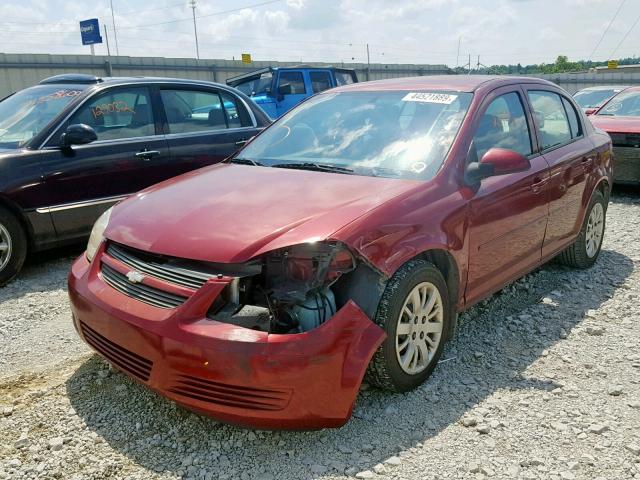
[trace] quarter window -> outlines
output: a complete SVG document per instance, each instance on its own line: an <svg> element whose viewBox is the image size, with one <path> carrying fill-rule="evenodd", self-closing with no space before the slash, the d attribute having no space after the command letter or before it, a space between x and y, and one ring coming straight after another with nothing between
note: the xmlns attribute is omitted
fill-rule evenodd
<svg viewBox="0 0 640 480"><path fill-rule="evenodd" d="M532 154L530 132L521 100L517 93L511 92L498 97L491 102L480 119L480 123L474 136L474 143L479 159L490 149L496 147L512 150L526 156Z"/></svg>
<svg viewBox="0 0 640 480"><path fill-rule="evenodd" d="M227 92L221 91L221 96L229 128L236 128L250 126L251 122L248 113L240 101L233 95Z"/></svg>
<svg viewBox="0 0 640 480"><path fill-rule="evenodd" d="M576 138L582 136L582 130L581 125L579 121L578 116L573 106L566 98L562 97L562 101L566 111L568 118L570 126L572 138Z"/></svg>
<svg viewBox="0 0 640 480"><path fill-rule="evenodd" d="M291 94L306 94L306 90L304 82L302 73L294 71L284 71L280 73L279 80L279 86L281 87L285 85L291 85Z"/></svg>
<svg viewBox="0 0 640 480"><path fill-rule="evenodd" d="M528 94L533 109L534 119L540 135L542 149L546 149L569 142L572 137L568 118L559 94L547 91L529 91Z"/></svg>
<svg viewBox="0 0 640 480"><path fill-rule="evenodd" d="M166 89L161 91L161 96L169 128L170 133L192 133L213 130L220 130L228 128L229 116L218 93L193 90ZM229 109L231 114L236 116L233 121L237 120L237 108L234 113L234 107L230 102Z"/></svg>
<svg viewBox="0 0 640 480"><path fill-rule="evenodd" d="M142 88L120 89L99 94L87 102L73 115L67 124L85 124L90 126L95 130L99 140L109 140L147 136L155 134L155 124L148 89Z"/></svg>
<svg viewBox="0 0 640 480"><path fill-rule="evenodd" d="M353 73L344 71L335 71L334 73L336 81L337 86L347 85L350 84L355 83L354 77Z"/></svg>
<svg viewBox="0 0 640 480"><path fill-rule="evenodd" d="M329 72L322 71L318 72L313 72L313 71L309 73L313 92L318 93L331 88L331 80Z"/></svg>

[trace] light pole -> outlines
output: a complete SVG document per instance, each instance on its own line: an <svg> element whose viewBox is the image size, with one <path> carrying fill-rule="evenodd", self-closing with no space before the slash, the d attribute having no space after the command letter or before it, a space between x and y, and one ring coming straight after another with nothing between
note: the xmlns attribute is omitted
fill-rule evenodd
<svg viewBox="0 0 640 480"><path fill-rule="evenodd" d="M195 38L196 51L197 59L200 59L199 50L198 38L197 31L196 14L195 16L196 4L196 0L190 0L190 5L192 9L193 15L194 34Z"/></svg>
<svg viewBox="0 0 640 480"><path fill-rule="evenodd" d="M116 55L119 56L119 52L117 36L116 29L115 18L113 6L113 0L110 0L110 5L112 18L112 22L114 34L114 38L116 50Z"/></svg>

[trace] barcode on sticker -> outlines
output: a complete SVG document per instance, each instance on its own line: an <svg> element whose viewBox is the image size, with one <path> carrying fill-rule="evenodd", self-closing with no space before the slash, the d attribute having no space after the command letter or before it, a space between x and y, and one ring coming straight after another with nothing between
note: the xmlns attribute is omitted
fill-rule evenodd
<svg viewBox="0 0 640 480"><path fill-rule="evenodd" d="M401 100L405 101L420 102L431 103L446 104L450 104L457 99L457 95L441 93L410 92Z"/></svg>

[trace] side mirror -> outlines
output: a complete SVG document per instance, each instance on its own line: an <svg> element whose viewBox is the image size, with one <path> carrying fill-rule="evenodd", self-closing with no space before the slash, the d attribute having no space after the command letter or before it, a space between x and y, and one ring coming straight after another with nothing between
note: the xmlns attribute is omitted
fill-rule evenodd
<svg viewBox="0 0 640 480"><path fill-rule="evenodd" d="M530 162L526 157L515 151L496 147L488 150L478 162L471 162L466 168L465 176L470 184L475 184L487 177L515 173L528 170L530 167Z"/></svg>
<svg viewBox="0 0 640 480"><path fill-rule="evenodd" d="M586 114L584 115L590 116L588 115L592 115L599 109L595 107L591 107L586 109L585 109L584 113Z"/></svg>
<svg viewBox="0 0 640 480"><path fill-rule="evenodd" d="M98 139L97 135L94 129L88 125L84 124L74 124L68 126L65 132L61 135L60 144L63 147L69 147L73 145L81 145L90 143Z"/></svg>
<svg viewBox="0 0 640 480"><path fill-rule="evenodd" d="M292 94L292 87L290 83L285 83L287 84L283 84L279 85L278 90L278 94L281 95L288 95Z"/></svg>

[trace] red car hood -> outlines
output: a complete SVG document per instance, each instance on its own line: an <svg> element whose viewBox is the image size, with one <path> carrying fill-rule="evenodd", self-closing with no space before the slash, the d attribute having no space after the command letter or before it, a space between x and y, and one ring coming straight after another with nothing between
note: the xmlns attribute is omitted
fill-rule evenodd
<svg viewBox="0 0 640 480"><path fill-rule="evenodd" d="M640 117L621 117L601 115L593 115L587 118L589 118L594 126L609 133L640 133Z"/></svg>
<svg viewBox="0 0 640 480"><path fill-rule="evenodd" d="M244 262L261 253L294 244L323 240L342 227L384 202L421 184L423 182L287 169L221 164L181 176L145 190L122 202L114 208L105 235L108 239L146 251L178 257L225 263Z"/></svg>

